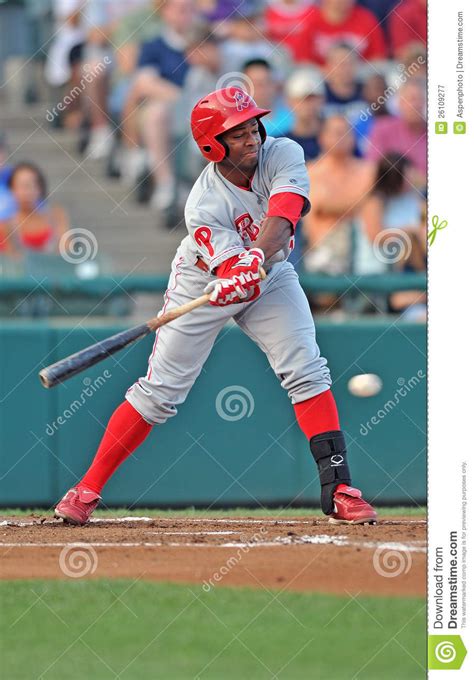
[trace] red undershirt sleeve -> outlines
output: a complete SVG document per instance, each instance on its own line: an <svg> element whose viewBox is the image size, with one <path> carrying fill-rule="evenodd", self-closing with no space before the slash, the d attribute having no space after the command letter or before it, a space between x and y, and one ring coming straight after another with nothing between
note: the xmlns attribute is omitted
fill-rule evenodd
<svg viewBox="0 0 474 680"><path fill-rule="evenodd" d="M289 192L275 194L270 197L267 215L267 217L281 217L286 219L291 223L294 233L294 230L303 210L304 204L304 200L303 196Z"/></svg>

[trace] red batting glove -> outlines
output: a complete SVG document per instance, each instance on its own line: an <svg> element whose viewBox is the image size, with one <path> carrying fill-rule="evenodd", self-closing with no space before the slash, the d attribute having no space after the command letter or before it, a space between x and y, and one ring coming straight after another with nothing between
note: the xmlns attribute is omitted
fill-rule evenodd
<svg viewBox="0 0 474 680"><path fill-rule="evenodd" d="M258 248L252 248L254 249L244 250L238 255L232 257L226 260L217 267L216 274L217 278L231 278L243 272L250 272L258 273L260 266L264 264L265 258L263 251Z"/></svg>
<svg viewBox="0 0 474 680"><path fill-rule="evenodd" d="M205 292L211 292L210 305L220 306L254 300L260 293L259 283L260 279L259 269L265 259L263 250L255 248L243 252L223 262L216 270L217 280L211 282L205 287Z"/></svg>

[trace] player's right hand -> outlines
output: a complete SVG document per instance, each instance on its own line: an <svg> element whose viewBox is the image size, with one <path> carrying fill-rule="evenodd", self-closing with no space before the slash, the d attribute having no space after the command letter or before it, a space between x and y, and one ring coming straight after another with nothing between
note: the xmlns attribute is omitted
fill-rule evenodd
<svg viewBox="0 0 474 680"><path fill-rule="evenodd" d="M209 283L205 289L205 293L211 293L209 304L216 306L224 306L237 303L250 301L256 298L260 293L260 287L253 282L250 290L244 289L236 280L228 279L218 279Z"/></svg>
<svg viewBox="0 0 474 680"><path fill-rule="evenodd" d="M211 293L210 305L223 306L236 303L253 301L260 293L260 275L259 270L265 259L261 249L255 248L228 259L218 267L216 274L218 278L206 285L205 292Z"/></svg>

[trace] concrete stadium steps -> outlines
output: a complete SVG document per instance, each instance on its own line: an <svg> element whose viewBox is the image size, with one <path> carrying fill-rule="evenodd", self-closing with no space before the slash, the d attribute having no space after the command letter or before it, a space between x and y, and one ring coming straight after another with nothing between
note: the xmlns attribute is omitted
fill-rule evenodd
<svg viewBox="0 0 474 680"><path fill-rule="evenodd" d="M167 273L177 245L185 234L184 222L172 231L158 225L158 217L146 206L136 204L133 195L126 198L129 191L122 186L119 181L105 177L103 162L93 161L80 156L77 151L77 133L52 129L45 117L46 109L44 105L25 106L15 109L2 105L0 109L0 129L6 133L11 153L10 164L26 159L37 163L46 173L52 201L56 201L65 207L70 215L71 227L88 229L96 236L100 253L110 261L115 271L125 274L132 271L139 273Z"/></svg>

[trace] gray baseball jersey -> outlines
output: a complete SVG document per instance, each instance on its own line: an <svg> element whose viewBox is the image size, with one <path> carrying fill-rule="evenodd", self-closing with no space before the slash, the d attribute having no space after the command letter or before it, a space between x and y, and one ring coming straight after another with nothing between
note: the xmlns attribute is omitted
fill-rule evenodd
<svg viewBox="0 0 474 680"><path fill-rule="evenodd" d="M288 245L264 264L269 274L260 285L261 293L254 301L220 307L205 305L158 329L146 376L141 377L127 392L126 398L149 423L161 423L176 413L176 406L183 402L199 374L220 330L231 318L265 352L274 371L294 404L330 389L331 379L326 360L321 356L316 340L313 317L293 266L286 261L292 246L290 239ZM206 286L214 277L211 272L226 259L241 252L255 241L268 208L269 198L276 193L291 192L301 195L305 200L304 213L309 209L308 193L309 185L301 147L291 140L269 138L261 146L257 168L251 182L251 190L242 189L227 181L219 172L217 164L209 163L197 180L189 196L185 210L186 223L189 234L182 241L175 256L161 314L200 296ZM198 256L207 264L209 273L196 266Z"/></svg>
<svg viewBox="0 0 474 680"><path fill-rule="evenodd" d="M305 200L303 215L309 210L309 182L302 148L295 142L286 138L275 139L269 136L260 149L258 164L251 182L251 191L238 187L230 182L221 175L216 164L210 163L201 174L190 193L185 208L185 217L189 235L182 244L190 258L200 256L212 270L228 258L241 252L243 247L249 247L257 239L262 221L267 213L269 198L279 193L289 192L301 195ZM294 244L292 238L285 249L276 254L267 262L267 266L287 258Z"/></svg>

